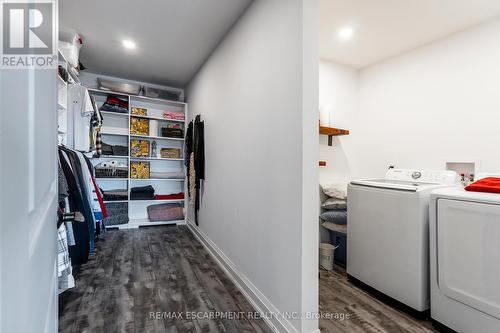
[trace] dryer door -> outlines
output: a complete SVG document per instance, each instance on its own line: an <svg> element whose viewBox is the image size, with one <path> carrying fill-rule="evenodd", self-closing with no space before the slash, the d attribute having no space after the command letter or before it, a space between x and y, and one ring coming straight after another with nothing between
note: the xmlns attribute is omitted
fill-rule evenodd
<svg viewBox="0 0 500 333"><path fill-rule="evenodd" d="M445 199L438 199L437 234L438 281L440 289L444 295L500 319L500 206L496 205Z"/></svg>

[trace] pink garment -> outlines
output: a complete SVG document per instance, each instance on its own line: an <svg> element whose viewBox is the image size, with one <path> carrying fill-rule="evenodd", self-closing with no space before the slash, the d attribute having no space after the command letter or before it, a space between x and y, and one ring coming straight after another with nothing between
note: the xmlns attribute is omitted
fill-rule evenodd
<svg viewBox="0 0 500 333"><path fill-rule="evenodd" d="M184 112L170 111L165 111L163 114L163 118L165 119L180 120L184 120L185 118Z"/></svg>

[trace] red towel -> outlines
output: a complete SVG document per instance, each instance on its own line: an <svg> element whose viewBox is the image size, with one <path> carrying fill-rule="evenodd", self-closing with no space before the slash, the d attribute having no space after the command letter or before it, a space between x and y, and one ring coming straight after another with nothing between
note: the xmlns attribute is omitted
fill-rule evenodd
<svg viewBox="0 0 500 333"><path fill-rule="evenodd" d="M471 184L466 187L465 188L466 191L481 192L495 193L499 193L500 195L500 178L492 177L489 177L482 179Z"/></svg>
<svg viewBox="0 0 500 333"><path fill-rule="evenodd" d="M184 193L180 192L180 193L164 195L156 195L155 198L157 200L173 200L184 199Z"/></svg>

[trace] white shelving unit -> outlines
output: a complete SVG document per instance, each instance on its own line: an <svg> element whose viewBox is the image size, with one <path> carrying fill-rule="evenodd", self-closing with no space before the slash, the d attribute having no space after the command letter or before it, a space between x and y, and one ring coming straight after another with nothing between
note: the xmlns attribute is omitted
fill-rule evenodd
<svg viewBox="0 0 500 333"><path fill-rule="evenodd" d="M126 94L89 88L89 92L94 98L99 108L109 95L128 100L128 113L118 113L106 111L100 111L104 119L102 131L102 142L113 145L126 145L129 149L129 156L117 156L109 155L91 159L95 166L103 161L116 159L128 165L129 178L95 178L99 186L104 189L115 189L128 188L128 200L108 201L104 203L127 203L129 220L127 224L112 226L121 229L170 224L185 224L185 220L165 221L150 222L147 217L147 206L155 204L168 203L184 203L185 199L161 200L130 200L130 191L132 187L150 185L155 188L155 194L168 194L185 192L185 179L138 179L130 178L131 162L136 161L150 162L150 170L154 172L185 172L184 162L184 138L169 138L159 136L161 128L161 123L169 122L174 123L180 123L185 133L187 127L186 120L172 120L163 118L163 111L170 111L182 112L186 115L187 107L186 103ZM161 148L181 148L181 158L162 158L157 156L147 157L131 157L130 152L130 142L134 139L147 140L151 143L156 140L158 156ZM149 119L149 135L142 135L130 134L130 121L132 117ZM138 107L147 109L147 116L131 115L131 107Z"/></svg>
<svg viewBox="0 0 500 333"><path fill-rule="evenodd" d="M58 50L58 66L62 66L68 73L68 78L67 83L59 74L57 77L57 88L58 92L57 97L58 129L58 142L67 146L68 142L68 123L69 119L68 114L68 89L70 84L80 83L78 77L73 76L69 70L70 66L63 54Z"/></svg>
<svg viewBox="0 0 500 333"><path fill-rule="evenodd" d="M57 92L58 90L57 99L58 128L58 143L63 144L67 144L68 118L67 104L68 98L68 83L63 80L58 73L57 80ZM58 53L58 65L61 66L67 70L68 64L66 60L60 51Z"/></svg>

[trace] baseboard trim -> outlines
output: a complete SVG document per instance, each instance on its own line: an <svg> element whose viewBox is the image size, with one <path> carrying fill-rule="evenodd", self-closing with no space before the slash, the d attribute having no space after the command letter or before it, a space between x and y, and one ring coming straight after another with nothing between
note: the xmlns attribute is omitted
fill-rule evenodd
<svg viewBox="0 0 500 333"><path fill-rule="evenodd" d="M204 232L189 219L186 219L186 223L189 229L192 233L200 242L223 270L237 287L247 300L251 303L255 310L261 314L270 328L277 333L299 333L289 320L275 314L281 313L258 289L255 285L242 274L231 261ZM319 329L310 333L320 333ZM274 314L271 316L263 314Z"/></svg>

